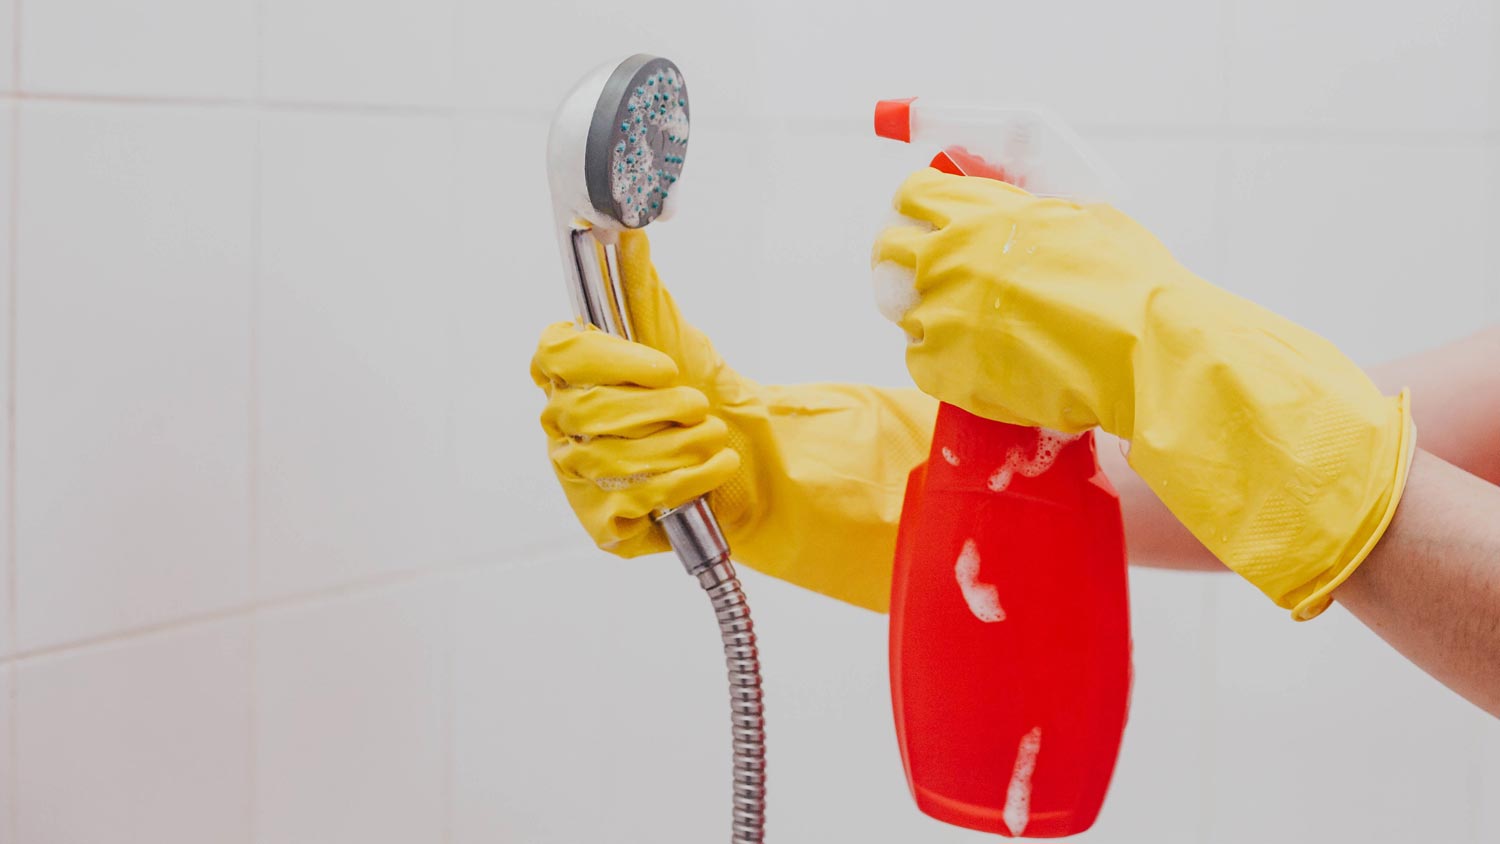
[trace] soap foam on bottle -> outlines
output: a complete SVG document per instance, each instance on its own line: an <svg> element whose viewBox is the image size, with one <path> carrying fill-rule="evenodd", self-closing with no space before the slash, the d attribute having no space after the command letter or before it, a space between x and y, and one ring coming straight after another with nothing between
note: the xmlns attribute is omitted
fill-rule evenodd
<svg viewBox="0 0 1500 844"><path fill-rule="evenodd" d="M955 568L956 579L971 613L982 622L989 623L1004 621L1007 616L1000 604L997 586L978 582L978 575L981 562L977 546L973 539L967 539L959 556Z"/></svg>
<svg viewBox="0 0 1500 844"><path fill-rule="evenodd" d="M1029 823L1032 781L1041 740L1041 727L1035 727L1019 743L1011 779L1008 785L1002 816L1012 836L1020 837Z"/></svg>
<svg viewBox="0 0 1500 844"><path fill-rule="evenodd" d="M1004 491L1017 473L1028 478L1034 478L1048 471L1055 462L1064 447L1080 438L1083 434L1067 434L1040 428L1035 453L1028 458L1017 448L1010 448L1005 461L989 478L988 487L991 491L998 492Z"/></svg>
<svg viewBox="0 0 1500 844"><path fill-rule="evenodd" d="M960 465L960 459L953 450L946 446L941 449L942 456L947 463L952 466L956 466Z"/></svg>

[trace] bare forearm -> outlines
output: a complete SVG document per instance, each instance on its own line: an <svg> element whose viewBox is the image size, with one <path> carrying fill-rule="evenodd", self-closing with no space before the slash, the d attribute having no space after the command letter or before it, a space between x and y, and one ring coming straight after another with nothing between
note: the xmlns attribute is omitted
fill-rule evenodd
<svg viewBox="0 0 1500 844"><path fill-rule="evenodd" d="M1422 449L1491 484L1500 484L1500 364L1500 325L1435 349L1372 368L1370 376L1386 394L1394 394L1403 388L1411 389L1413 414L1418 431L1418 444Z"/></svg>
<svg viewBox="0 0 1500 844"><path fill-rule="evenodd" d="M1411 468L1407 488L1389 529L1368 558L1335 593L1337 601L1406 657L1448 687L1496 716L1500 716L1500 488L1425 452L1418 452Z"/></svg>

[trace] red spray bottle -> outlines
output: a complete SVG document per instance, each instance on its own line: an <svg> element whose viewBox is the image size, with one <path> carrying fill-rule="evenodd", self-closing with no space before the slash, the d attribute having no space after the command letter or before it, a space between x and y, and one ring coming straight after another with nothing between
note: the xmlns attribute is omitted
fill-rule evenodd
<svg viewBox="0 0 1500 844"><path fill-rule="evenodd" d="M944 403L939 410L929 458L909 476L898 538L890 608L890 668L897 737L911 790L921 811L948 823L1012 837L1061 838L1087 830L1098 816L1114 767L1128 711L1132 671L1124 538L1118 497L1099 467L1092 432L1070 435L986 420ZM1037 193L1099 199L1110 189L1101 169L1059 122L1035 111L952 108L894 99L876 106L876 132L884 138L945 144L931 166L959 175L1002 179Z"/></svg>

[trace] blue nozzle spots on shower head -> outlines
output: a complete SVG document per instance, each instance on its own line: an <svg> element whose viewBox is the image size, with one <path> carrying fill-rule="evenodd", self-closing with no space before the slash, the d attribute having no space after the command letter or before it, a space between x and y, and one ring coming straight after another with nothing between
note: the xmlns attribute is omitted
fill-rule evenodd
<svg viewBox="0 0 1500 844"><path fill-rule="evenodd" d="M645 226L661 212L661 202L634 201L638 194L666 196L665 186L676 182L684 162L689 130L689 100L680 72L670 61L640 54L620 64L609 77L596 105L585 161L589 199L594 208L630 228Z"/></svg>

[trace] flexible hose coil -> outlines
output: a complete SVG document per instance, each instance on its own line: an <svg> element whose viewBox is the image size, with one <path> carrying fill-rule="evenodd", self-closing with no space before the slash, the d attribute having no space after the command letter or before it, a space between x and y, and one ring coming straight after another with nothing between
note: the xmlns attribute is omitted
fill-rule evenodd
<svg viewBox="0 0 1500 844"><path fill-rule="evenodd" d="M699 573L699 581L711 599L719 627L728 671L733 747L733 844L759 844L764 841L765 803L765 757L762 685L757 643L749 607L737 576L726 560Z"/></svg>

